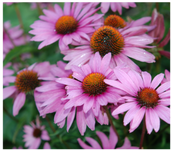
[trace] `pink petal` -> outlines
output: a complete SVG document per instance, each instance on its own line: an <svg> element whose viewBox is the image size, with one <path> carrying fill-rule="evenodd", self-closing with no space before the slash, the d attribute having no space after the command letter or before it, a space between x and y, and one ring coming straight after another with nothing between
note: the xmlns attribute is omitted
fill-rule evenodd
<svg viewBox="0 0 171 150"><path fill-rule="evenodd" d="M47 131L45 130L43 130L42 133L41 138L44 140L50 140L50 138Z"/></svg>
<svg viewBox="0 0 171 150"><path fill-rule="evenodd" d="M130 149L131 145L131 144L128 138L126 137L123 145L117 149Z"/></svg>
<svg viewBox="0 0 171 150"><path fill-rule="evenodd" d="M51 149L50 144L47 142L46 142L43 147L43 149Z"/></svg>
<svg viewBox="0 0 171 150"><path fill-rule="evenodd" d="M107 137L103 132L97 131L96 132L97 136L99 137L102 143L103 149L110 149L111 148L110 145L109 141Z"/></svg>
<svg viewBox="0 0 171 150"><path fill-rule="evenodd" d="M55 12L60 16L63 16L63 12L61 7L57 4L55 4L54 7Z"/></svg>
<svg viewBox="0 0 171 150"><path fill-rule="evenodd" d="M77 140L81 147L85 149L92 149L92 147L91 147L86 144L79 138Z"/></svg>
<svg viewBox="0 0 171 150"><path fill-rule="evenodd" d="M29 148L30 149L38 149L39 146L41 142L41 139L40 138L36 138L33 142Z"/></svg>
<svg viewBox="0 0 171 150"><path fill-rule="evenodd" d="M170 81L168 82L166 82L162 84L158 87L156 91L157 91L158 95L159 94L169 89L170 87Z"/></svg>
<svg viewBox="0 0 171 150"><path fill-rule="evenodd" d="M164 77L164 75L165 74L161 73L156 76L155 77L152 81L150 87L154 89L160 84Z"/></svg>
<svg viewBox="0 0 171 150"><path fill-rule="evenodd" d="M13 108L13 116L16 116L19 112L19 111L23 106L25 102L26 96L26 94L21 92L21 94L20 92L14 101Z"/></svg>
<svg viewBox="0 0 171 150"><path fill-rule="evenodd" d="M67 78L60 78L56 79L56 82L67 85L74 86L72 85L80 87L81 85L81 83L73 79Z"/></svg>
<svg viewBox="0 0 171 150"><path fill-rule="evenodd" d="M87 141L92 147L94 149L101 149L101 148L97 141L96 142L93 138L87 137L85 137Z"/></svg>
<svg viewBox="0 0 171 150"><path fill-rule="evenodd" d="M83 106L83 111L86 113L90 110L93 105L94 101L95 100L90 97L88 100L87 98L87 100Z"/></svg>
<svg viewBox="0 0 171 150"><path fill-rule="evenodd" d="M74 18L78 18L77 17L81 10L83 6L83 3L78 3L76 6L74 13Z"/></svg>
<svg viewBox="0 0 171 150"><path fill-rule="evenodd" d="M75 109L76 111L75 107L72 107L72 108L69 114L68 113L67 122L67 132L68 132L74 120L75 116Z"/></svg>
<svg viewBox="0 0 171 150"><path fill-rule="evenodd" d="M170 39L170 28L165 38L164 39L159 45L161 47L165 46L169 41Z"/></svg>
<svg viewBox="0 0 171 150"><path fill-rule="evenodd" d="M91 109L86 113L85 114L85 118L87 126L92 130L96 129L95 128L95 120L94 115Z"/></svg>
<svg viewBox="0 0 171 150"><path fill-rule="evenodd" d="M153 129L153 125L152 127L150 116L149 109L146 109L145 120L147 130L148 134L152 134L151 133Z"/></svg>
<svg viewBox="0 0 171 150"><path fill-rule="evenodd" d="M135 115L132 121L131 120L130 128L129 132L132 132L138 127L142 120L144 116L145 110L146 110L145 107L140 108L139 110Z"/></svg>
<svg viewBox="0 0 171 150"><path fill-rule="evenodd" d="M165 98L167 99L162 99L158 101L160 105L169 106L170 104L170 98Z"/></svg>
<svg viewBox="0 0 171 150"><path fill-rule="evenodd" d="M128 102L130 103L125 103L117 107L112 113L113 116L124 112L128 110L137 104L134 103L136 102Z"/></svg>
<svg viewBox="0 0 171 150"><path fill-rule="evenodd" d="M114 149L118 141L118 138L112 127L110 127L110 133L109 138L110 146L113 150Z"/></svg>
<svg viewBox="0 0 171 150"><path fill-rule="evenodd" d="M3 100L9 97L10 96L17 90L15 86L9 86L11 87L7 87L3 89Z"/></svg>
<svg viewBox="0 0 171 150"><path fill-rule="evenodd" d="M154 111L151 107L149 110L149 114L151 122L151 124L156 132L158 132L158 131L160 127L160 121L158 116L156 112L155 113L155 109Z"/></svg>
<svg viewBox="0 0 171 150"><path fill-rule="evenodd" d="M164 92L160 94L159 95L160 98L166 98L170 97L170 91L165 91L167 92Z"/></svg>
<svg viewBox="0 0 171 150"><path fill-rule="evenodd" d="M70 9L71 3L69 2L65 2L64 7L64 15L68 15L69 17L70 13Z"/></svg>
<svg viewBox="0 0 171 150"><path fill-rule="evenodd" d="M145 72L142 72L142 76L144 84L144 87L150 87L151 81L151 75L147 72L143 71Z"/></svg>
<svg viewBox="0 0 171 150"><path fill-rule="evenodd" d="M109 9L110 3L108 2L101 2L101 11L102 13L106 13Z"/></svg>
<svg viewBox="0 0 171 150"><path fill-rule="evenodd" d="M77 106L77 113L76 118L77 126L82 136L83 134L84 136L84 132L86 131L86 124L84 116L83 109L80 105L78 108Z"/></svg>

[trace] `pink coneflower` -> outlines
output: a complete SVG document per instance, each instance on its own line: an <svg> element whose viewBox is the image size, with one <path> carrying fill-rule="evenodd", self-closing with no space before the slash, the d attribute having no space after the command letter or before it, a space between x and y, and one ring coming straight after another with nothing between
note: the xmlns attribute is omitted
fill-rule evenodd
<svg viewBox="0 0 171 150"><path fill-rule="evenodd" d="M138 127L145 115L145 121L148 134L150 134L154 128L155 133L156 131L157 133L160 127L160 118L166 122L166 123L170 124L170 108L166 107L170 105L170 91L167 90L170 88L170 81L166 82L162 84L161 83L164 77L164 76L163 72L158 75L151 81L151 75L147 72L143 72L140 74L130 69L127 73L121 69L115 68L114 71L115 74L118 79L118 81L111 80L107 79L104 80L105 83L122 90L128 93L119 100L124 99L127 101L126 102L122 104L112 112L112 115L114 115L122 113L126 111L128 112L125 114L123 122L125 126L129 123L130 123L130 130L128 131L132 132Z"/></svg>
<svg viewBox="0 0 171 150"><path fill-rule="evenodd" d="M44 116L49 113L56 112L61 104L62 103L61 98L65 97L66 93L65 86L62 84L55 82L55 79L58 77L67 77L71 78L72 76L72 71L70 70L64 70L64 68L66 65L64 62L60 61L58 61L56 66L53 65L51 68L51 71L53 75L53 77L43 78L41 79L45 79L50 80L46 82L46 84L36 88L34 92L34 95L37 108L41 116L45 117Z"/></svg>
<svg viewBox="0 0 171 150"><path fill-rule="evenodd" d="M127 9L130 7L136 7L136 4L133 2L101 2L101 9L102 13L106 13L109 9L110 7L113 12L114 12L118 11L121 16L122 12L122 7L126 8Z"/></svg>
<svg viewBox="0 0 171 150"><path fill-rule="evenodd" d="M71 3L67 1L64 5L64 10L62 10L60 6L56 4L54 6L55 12L48 10L43 10L45 16L40 16L40 20L34 22L30 27L34 29L29 32L30 33L34 35L36 35L30 40L35 41L44 41L39 45L38 49L40 49L45 46L49 45L59 40L59 44L60 50L62 50L69 47L67 46L72 43L73 40L79 42L83 39L85 39L89 40L89 38L88 34L94 32L95 29L93 27L100 24L98 22L94 23L96 21L101 18L104 14L97 14L93 15L94 13L100 9L101 8L93 9L92 11L92 7L93 3L91 3L87 5L83 8L83 3L73 3L71 8Z"/></svg>
<svg viewBox="0 0 171 150"><path fill-rule="evenodd" d="M25 147L28 147L30 149L36 149L40 146L41 140L46 140L46 141L50 140L50 138L47 131L45 130L45 126L41 126L40 123L38 116L36 119L36 123L35 125L32 121L31 124L31 126L27 125L24 125L24 130L25 134L23 135L24 139L23 141L26 142L25 145ZM48 145L45 145L45 149L46 147Z"/></svg>
<svg viewBox="0 0 171 150"><path fill-rule="evenodd" d="M20 109L21 109L25 102L26 96L26 94L31 92L37 87L42 84L44 83L42 81L41 83L41 78L47 77L52 75L50 72L50 66L49 62L44 62L36 65L34 64L27 68L28 69L24 69L20 71L19 71L15 78L14 86L10 86L3 89L3 99L5 99L11 96L12 96L15 98L13 108L13 114L15 117L18 113Z"/></svg>
<svg viewBox="0 0 171 150"><path fill-rule="evenodd" d="M98 136L102 143L102 148L99 143L92 138L88 137L86 137L87 142L91 145L90 146L86 144L79 138L77 140L82 148L87 149L103 149L101 148L106 149L115 149L116 145L118 141L117 135L116 134L113 130L111 126L110 128L110 132L109 139L108 138L103 132L97 131L96 132L97 136ZM131 145L131 144L128 138L126 136L123 146L116 148L117 149L138 149L138 147L132 146Z"/></svg>
<svg viewBox="0 0 171 150"><path fill-rule="evenodd" d="M157 12L156 7L153 11L152 15L152 19L150 25L156 25L156 28L148 33L150 36L155 38L154 43L153 41L153 45L157 46L153 49L148 51L150 51L156 53L156 49L159 53L161 53L159 54L155 56L157 57L155 58L160 58L160 54L162 55L170 59L170 51L166 51L162 48L169 42L170 38L170 28L166 36L162 41L162 39L164 35L165 31L164 19L163 15Z"/></svg>
<svg viewBox="0 0 171 150"><path fill-rule="evenodd" d="M116 67L114 66L120 65L124 63L127 64L133 69L140 72L140 70L138 66L130 59L127 57L130 57L139 61L144 62L150 63L155 62L155 58L154 55L144 50L143 48L150 48L154 46L150 46L146 45L149 44L153 42L153 38L145 34L144 33L144 27L133 27L126 29L122 30L118 30L110 26L103 26L99 28L93 33L93 34L90 41L84 42L84 46L79 46L75 48L67 50L65 51L66 55L63 60L71 61L67 64L66 69L70 69L72 65L75 65L80 66L88 62L91 56L92 55L93 55L98 51L102 57L106 54L110 52L111 52L112 56L112 58L110 64L111 67ZM139 36L137 32L141 33L139 34Z"/></svg>
<svg viewBox="0 0 171 150"><path fill-rule="evenodd" d="M54 81L54 78L49 78L50 82L48 82L48 84L41 86L35 89L34 94L36 105L41 116L45 117L46 114L50 113L55 112L54 121L61 128L65 125L65 121L67 117L67 130L68 132L74 120L76 114L77 125L80 132L83 135L86 129L86 124L90 129L94 130L95 126L95 118L101 124L108 124L108 119L106 114L103 110L103 115L101 110L98 115L99 116L94 116L91 110L86 113L83 112L83 106L78 106L82 103L79 104L79 102L74 106L70 108L64 108L66 103L70 101L66 98L66 92L65 85ZM52 73L53 73L55 77L66 78L70 79L73 78L73 71L71 70L66 70L64 69L66 65L64 62L58 60L56 68L54 65L52 68Z"/></svg>
<svg viewBox="0 0 171 150"><path fill-rule="evenodd" d="M20 26L16 26L11 28L11 26L10 21L8 21L4 23L3 34L3 56L4 54L3 58L5 58L6 54L12 49L16 46L22 45L25 44L25 40L23 36L22 37L23 31L24 30L20 29ZM27 41L29 38L28 36Z"/></svg>
<svg viewBox="0 0 171 150"><path fill-rule="evenodd" d="M9 63L7 64L3 67L3 84L4 86L8 86L9 84L10 83L15 81L15 77L14 76L10 76L14 74L14 71L10 69L7 68L11 66L11 63Z"/></svg>
<svg viewBox="0 0 171 150"><path fill-rule="evenodd" d="M113 72L109 67L109 65L111 58L111 53L106 54L103 58L101 58L99 52L96 53L91 57L89 62L81 67L75 66L72 67L73 74L72 77L74 78L62 78L56 79L56 81L65 85L66 85L67 95L63 100L67 99L67 101L61 110L62 111L57 113L58 117L56 115L56 122L60 122L59 121L63 116L63 118L69 113L71 109L76 109L77 107L77 125L80 132L83 135L86 129L86 124L92 130L94 130L95 126L95 117L98 122L103 123L103 115L101 115L102 110L103 106L107 106L110 102L111 103L116 105L120 96L120 94L124 94L119 90L110 86L104 82L104 79L108 79L115 80L115 76Z"/></svg>

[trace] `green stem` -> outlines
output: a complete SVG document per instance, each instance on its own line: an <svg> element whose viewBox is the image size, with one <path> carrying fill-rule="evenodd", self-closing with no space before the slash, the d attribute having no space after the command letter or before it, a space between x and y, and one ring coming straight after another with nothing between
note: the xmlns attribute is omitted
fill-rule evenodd
<svg viewBox="0 0 171 150"><path fill-rule="evenodd" d="M20 27L21 27L23 31L23 35L25 40L26 45L27 44L26 35L24 33L24 28L22 20L21 14L18 7L17 3L14 3L15 9L17 16L17 17L19 21Z"/></svg>
<svg viewBox="0 0 171 150"><path fill-rule="evenodd" d="M103 106L103 108L104 108L107 115L110 123L117 136L119 141L120 141L120 138L118 133L113 123L111 116L107 107L108 106Z"/></svg>
<svg viewBox="0 0 171 150"><path fill-rule="evenodd" d="M53 132L55 132L55 129L51 123L47 115L45 116L47 117L45 117L49 125ZM61 139L61 142L69 149L71 149L69 145L64 141L63 140L59 135L55 135L57 136L57 138Z"/></svg>
<svg viewBox="0 0 171 150"><path fill-rule="evenodd" d="M142 147L144 139L146 129L145 120L144 118L143 121L143 127L141 137L139 148L140 149L142 149Z"/></svg>
<svg viewBox="0 0 171 150"><path fill-rule="evenodd" d="M3 105L3 111L13 120L17 123L19 122L18 119L17 119L7 111L7 110Z"/></svg>
<svg viewBox="0 0 171 150"><path fill-rule="evenodd" d="M156 2L156 7L158 13L159 11L159 4L160 3Z"/></svg>
<svg viewBox="0 0 171 150"><path fill-rule="evenodd" d="M39 15L43 15L43 13L39 3L36 3L38 10Z"/></svg>

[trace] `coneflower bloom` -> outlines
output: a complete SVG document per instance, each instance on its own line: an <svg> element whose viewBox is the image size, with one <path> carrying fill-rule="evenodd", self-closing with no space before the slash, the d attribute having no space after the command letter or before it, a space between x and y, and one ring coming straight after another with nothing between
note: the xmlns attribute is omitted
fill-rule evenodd
<svg viewBox="0 0 171 150"><path fill-rule="evenodd" d="M17 46L25 44L25 40L23 35L22 37L23 31L24 30L20 29L20 26L11 27L10 21L8 21L4 23L3 32L3 58L5 58L6 54L12 49L16 46ZM28 36L26 40L29 40L29 38Z"/></svg>
<svg viewBox="0 0 171 150"><path fill-rule="evenodd" d="M60 113L58 111L58 117L61 117L60 118L65 115L66 115L68 110L74 109L74 112L77 107L77 115L76 113L77 119L77 125L80 132L83 135L86 129L86 124L92 130L94 130L95 126L95 117L98 122L103 122L103 121L99 119L103 119L101 114L103 106L107 106L110 103L117 105L118 99L121 97L120 94L123 94L122 91L117 89L110 86L104 82L104 79L108 79L115 80L115 76L112 70L112 69L109 68L109 64L111 59L111 53L106 54L103 58L101 58L99 52L96 53L91 57L89 62L87 64L83 65L80 67L76 66L72 66L72 70L73 72L72 77L74 78L62 78L56 79L56 81L62 84L64 84L67 91L67 95L63 100L67 99L67 101L64 106ZM64 115L61 114L62 111ZM60 120L57 118L58 122ZM98 116L101 115L101 117ZM63 111L65 110L66 112Z"/></svg>
<svg viewBox="0 0 171 150"><path fill-rule="evenodd" d="M121 69L117 68L114 68L114 72L118 80L118 81L111 80L107 79L104 80L105 83L122 90L128 93L119 100L125 100L125 103L122 104L112 112L112 115L114 115L122 113L127 111L127 113L125 114L123 122L125 126L129 123L130 123L130 130L128 131L132 132L138 127L144 117L145 117L145 121L148 134L152 132L153 128L155 132L158 132L160 127L160 119L161 119L167 123L170 124L170 110L171 109L166 106L170 106L170 91L168 90L170 87L170 81L166 82L162 84L161 83L164 77L163 73L158 74L151 82L151 75L147 72L143 72L140 74L130 69L127 73Z"/></svg>
<svg viewBox="0 0 171 150"><path fill-rule="evenodd" d="M25 102L26 96L26 94L31 92L37 87L43 83L40 79L48 76L52 76L52 74L50 72L50 66L49 62L44 62L42 63L34 64L29 67L22 70L18 72L15 78L15 81L13 86L9 86L4 88L3 91L3 99L5 99L11 96L16 100L14 100L13 109L13 115L16 116L19 112L19 111L23 106Z"/></svg>
<svg viewBox="0 0 171 150"><path fill-rule="evenodd" d="M39 45L38 49L40 49L45 46L49 45L59 40L59 47L61 51L66 48L68 48L68 45L72 43L73 40L79 42L83 39L85 39L89 40L89 38L88 34L89 34L95 31L94 26L101 24L100 22L96 22L104 15L102 14L93 14L101 8L93 9L92 8L93 3L90 3L84 7L83 8L83 3L73 3L71 8L71 3L67 1L64 5L64 10L62 10L60 6L57 4L54 5L55 12L53 11L47 10L43 10L45 16L40 16L40 20L34 22L30 27L34 29L29 32L30 33L34 35L36 35L30 40L35 41L44 41Z"/></svg>
<svg viewBox="0 0 171 150"><path fill-rule="evenodd" d="M109 9L110 7L113 12L114 12L118 11L121 16L122 13L122 7L127 8L125 9L129 9L129 7L136 7L136 4L133 2L101 2L101 9L102 13L106 13Z"/></svg>
<svg viewBox="0 0 171 150"><path fill-rule="evenodd" d="M159 52L157 56L156 54L156 58L159 58L160 56L160 54L170 59L170 51L166 51L162 48L169 42L170 38L170 28L166 36L162 41L162 39L164 35L165 31L164 19L163 15L157 12L156 7L153 11L152 15L152 19L150 25L156 25L156 28L153 30L148 32L148 33L150 36L155 38L154 43L153 41L153 45L157 46L155 48L151 50L151 48L149 51L156 53L156 49Z"/></svg>
<svg viewBox="0 0 171 150"><path fill-rule="evenodd" d="M10 83L15 81L15 77L11 75L15 74L14 73L14 70L9 69L7 68L11 66L11 63L7 63L3 68L3 84L4 86L8 86L9 84Z"/></svg>
<svg viewBox="0 0 171 150"><path fill-rule="evenodd" d="M149 46L146 44L150 44L153 42L153 38L145 34L144 33L144 27L138 27L138 29L140 32L139 36L137 33L137 27L132 27L124 30L118 30L110 26L103 26L99 28L92 34L90 41L86 41L84 42L84 46L79 46L75 48L67 50L66 51L66 55L63 59L69 61L69 62L66 67L66 69L70 69L72 65L75 65L80 66L88 62L91 56L95 54L95 52L99 52L102 58L106 54L110 52L112 56L112 58L110 64L111 67L116 67L114 66L120 65L124 63L128 64L131 68L135 70L140 72L140 69L131 59L127 58L130 57L139 61L144 62L150 63L155 62L155 58L153 54L150 53L143 49L144 48L150 48L154 46ZM136 32L136 35L133 34Z"/></svg>
<svg viewBox="0 0 171 150"><path fill-rule="evenodd" d="M126 136L123 146L116 148L115 148L118 141L118 138L116 134L113 130L111 126L110 128L110 132L109 139L108 138L103 132L97 131L96 132L97 135L101 141L102 145L102 148L100 145L97 141L90 137L87 137L85 138L86 140L90 145L90 146L86 144L79 138L77 140L81 147L85 149L138 149L138 147L132 146L131 145L131 144L128 138Z"/></svg>
<svg viewBox="0 0 171 150"><path fill-rule="evenodd" d="M39 145L40 147L41 140L49 141L50 139L50 138L47 131L45 130L45 126L41 126L40 123L40 121L38 117L36 119L36 123L35 125L32 121L31 124L31 126L27 125L24 125L24 130L25 134L23 135L24 139L23 141L26 142L25 145L25 147L28 147L30 149L38 149ZM47 148L47 145L45 145L45 148Z"/></svg>
<svg viewBox="0 0 171 150"><path fill-rule="evenodd" d="M58 60L57 65L53 65L50 70L53 75L52 77L44 78L41 79L45 80L49 80L45 82L47 83L46 84L36 88L34 92L34 96L37 108L41 116L45 117L45 115L49 113L56 112L61 105L62 101L60 100L66 96L66 93L65 86L62 84L55 82L55 79L58 77L66 77L72 78L72 71L70 70L66 70L63 68L67 65L63 62Z"/></svg>

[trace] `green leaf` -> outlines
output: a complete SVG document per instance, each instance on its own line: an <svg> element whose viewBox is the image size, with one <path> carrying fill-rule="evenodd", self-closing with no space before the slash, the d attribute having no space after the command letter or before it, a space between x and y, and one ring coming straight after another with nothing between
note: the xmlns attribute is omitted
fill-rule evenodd
<svg viewBox="0 0 171 150"><path fill-rule="evenodd" d="M4 66L14 58L24 53L35 51L37 51L37 49L29 45L21 45L23 46L18 46L11 50L6 56L3 62L3 66Z"/></svg>

